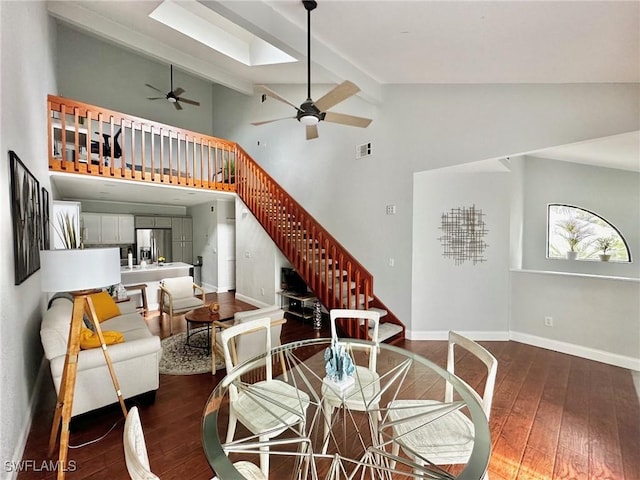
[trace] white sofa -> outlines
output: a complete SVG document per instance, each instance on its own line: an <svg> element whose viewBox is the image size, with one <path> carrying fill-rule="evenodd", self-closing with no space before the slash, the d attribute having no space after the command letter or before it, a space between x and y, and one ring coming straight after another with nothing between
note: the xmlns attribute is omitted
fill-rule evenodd
<svg viewBox="0 0 640 480"><path fill-rule="evenodd" d="M127 311L127 303L120 304L121 315L112 318L101 323L102 331L114 330L121 332L124 336L125 342L107 346L124 399L148 392L155 392L159 386L159 363L162 352L160 338L150 332L142 316L134 311ZM72 410L74 416L117 402L117 396L101 348L80 350ZM59 391L64 364L73 304L68 298L53 298L42 320L40 333L45 356L49 361L56 392Z"/></svg>

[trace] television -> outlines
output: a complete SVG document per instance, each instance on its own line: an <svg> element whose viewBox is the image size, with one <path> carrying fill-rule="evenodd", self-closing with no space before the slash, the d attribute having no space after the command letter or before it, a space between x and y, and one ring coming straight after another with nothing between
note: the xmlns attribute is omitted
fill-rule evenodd
<svg viewBox="0 0 640 480"><path fill-rule="evenodd" d="M283 267L281 271L281 281L283 290L300 294L305 294L308 290L307 285L299 274L292 268Z"/></svg>

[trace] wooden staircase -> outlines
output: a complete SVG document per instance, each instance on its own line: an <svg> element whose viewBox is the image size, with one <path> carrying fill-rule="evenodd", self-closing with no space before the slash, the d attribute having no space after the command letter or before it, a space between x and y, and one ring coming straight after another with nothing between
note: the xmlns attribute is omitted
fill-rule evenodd
<svg viewBox="0 0 640 480"><path fill-rule="evenodd" d="M342 308L375 310L381 313L381 323L379 329L379 339L391 344L404 338L405 326L374 294L372 275L300 205L290 196L241 148L236 148L236 192L326 309ZM352 322L338 322L345 335L354 338L369 339L370 335L366 325L357 326Z"/></svg>
<svg viewBox="0 0 640 480"><path fill-rule="evenodd" d="M405 326L374 294L373 277L364 267L285 191L236 143L117 112L65 98L49 95L48 100L49 169L53 171L151 183L176 185L188 188L236 192L327 310L336 308L377 309L381 315L378 339L392 343L404 338ZM366 324L356 326L353 322L339 322L345 336L363 339L371 338ZM109 148L99 139L119 137L121 151Z"/></svg>

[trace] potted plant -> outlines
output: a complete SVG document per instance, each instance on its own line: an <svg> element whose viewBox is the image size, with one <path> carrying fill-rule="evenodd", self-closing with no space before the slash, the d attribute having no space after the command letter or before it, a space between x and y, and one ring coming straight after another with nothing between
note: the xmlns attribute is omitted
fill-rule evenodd
<svg viewBox="0 0 640 480"><path fill-rule="evenodd" d="M614 237L601 237L597 239L598 251L602 252L599 256L600 260L605 262L609 261L611 256L608 252L612 249L614 242Z"/></svg>
<svg viewBox="0 0 640 480"><path fill-rule="evenodd" d="M579 244L588 238L592 235L587 225L579 223L577 219L571 218L562 221L557 224L560 229L560 236L565 239L570 248L566 253L568 259L573 260L577 258Z"/></svg>

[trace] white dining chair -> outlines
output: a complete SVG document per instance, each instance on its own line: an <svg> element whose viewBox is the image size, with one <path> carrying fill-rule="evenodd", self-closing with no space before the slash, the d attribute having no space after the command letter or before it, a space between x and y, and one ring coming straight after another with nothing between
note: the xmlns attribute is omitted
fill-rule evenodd
<svg viewBox="0 0 640 480"><path fill-rule="evenodd" d="M433 413L439 408L453 401L453 386L447 381L445 388L444 402L433 400L394 400L387 405L389 423L393 425L393 441L392 454L398 456L400 448L416 464L422 466L428 462L438 465L467 463L472 451L474 442L474 428L472 420L458 409L445 414ZM488 350L477 343L451 330L449 334L448 346L447 369L451 374L455 374L455 354L456 346L465 350L476 357L486 366L487 374L482 395L469 385L469 389L481 404L485 415L489 419L497 371L497 360ZM488 472L483 479L488 480ZM415 474L421 473L416 469Z"/></svg>
<svg viewBox="0 0 640 480"><path fill-rule="evenodd" d="M336 319L345 319L349 321L358 322L358 326L366 329L370 332L372 345L352 346L351 355L355 349L362 349L365 353L366 365L357 363L357 356L351 359L355 362L354 385L344 391L340 391L324 383L322 389L324 420L323 454L327 452L331 432L334 409L343 408L355 411L368 412L371 429L371 435L376 435L378 422L381 418L379 406L380 386L380 379L377 371L379 312L375 311L344 309L331 309L330 314L331 334L333 342L339 342L336 324Z"/></svg>
<svg viewBox="0 0 640 480"><path fill-rule="evenodd" d="M233 464L236 469L246 480L267 480L260 468L251 462L245 461L240 461ZM217 475L210 480L218 480Z"/></svg>
<svg viewBox="0 0 640 480"><path fill-rule="evenodd" d="M159 480L159 477L151 472L142 425L140 419L138 408L134 406L130 408L125 421L123 438L123 442L126 466L131 480Z"/></svg>
<svg viewBox="0 0 640 480"><path fill-rule="evenodd" d="M241 339L232 344L236 337L263 329L266 331L264 348L265 356L264 360L265 380L246 385L233 381L229 386L230 411L226 442L232 443L238 419L253 434L258 436L260 443L260 467L266 479L269 474L269 440L294 427L299 427L296 431L298 435L302 434L306 420L306 412L310 399L307 393L286 382L273 378L271 348L271 319L267 317L241 323L225 329L220 332L226 367L228 376L237 367L232 350L233 346L240 349Z"/></svg>

